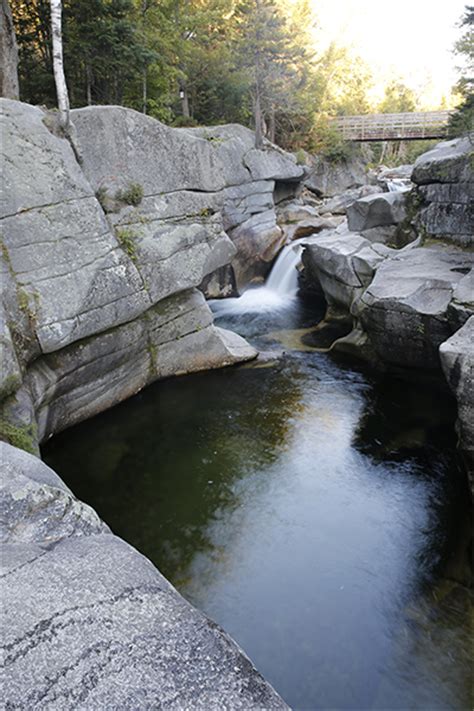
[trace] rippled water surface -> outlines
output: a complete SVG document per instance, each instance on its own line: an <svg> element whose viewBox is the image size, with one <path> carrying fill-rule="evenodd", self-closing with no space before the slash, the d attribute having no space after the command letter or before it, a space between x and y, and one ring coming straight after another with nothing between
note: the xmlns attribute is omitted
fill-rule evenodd
<svg viewBox="0 0 474 711"><path fill-rule="evenodd" d="M77 495L95 507L112 529L152 559L183 595L229 631L282 696L296 709L470 709L470 597L460 582L465 578L465 533L467 493L454 456L453 402L435 388L388 378L375 378L301 344L317 317L296 301L289 310L263 316L234 313L228 324L271 353L258 364L168 380L156 384L120 406L55 438L44 450L45 460L59 472Z"/></svg>

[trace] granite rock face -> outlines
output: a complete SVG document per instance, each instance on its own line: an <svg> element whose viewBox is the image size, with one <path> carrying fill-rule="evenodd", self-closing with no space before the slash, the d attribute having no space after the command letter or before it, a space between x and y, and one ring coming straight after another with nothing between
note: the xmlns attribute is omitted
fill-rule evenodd
<svg viewBox="0 0 474 711"><path fill-rule="evenodd" d="M111 217L117 229L132 233L137 244L137 262L149 263L155 256L149 252L158 229L161 235L176 247L172 262L178 272L177 253L189 263L189 254L182 252L187 243L197 242L191 228L205 222L205 230L213 239L220 257L204 261L201 279L231 261L238 287L242 288L254 280L266 275L274 258L282 245L282 233L276 224L275 207L275 192L278 181L299 183L304 172L291 155L268 143L260 150L254 149L254 134L243 126L233 125L193 129L173 129L133 111L117 107L90 107L72 112L85 173L93 187L104 195L114 195L127 190L127 186L139 185L145 196L138 207L130 207ZM178 223L174 234L169 234L169 223ZM206 256L200 248L199 254L203 260Z"/></svg>
<svg viewBox="0 0 474 711"><path fill-rule="evenodd" d="M293 157L268 143L261 152L254 149L252 131L234 125L195 130L173 129L134 111L118 107L93 107L72 111L77 157L68 140L58 135L51 116L40 109L15 101L2 100L2 135L4 139L4 188L0 200L2 302L0 312L0 353L2 358L1 407L2 437L36 452L42 439L133 394L156 378L226 365L255 357L256 351L239 338L214 327L208 306L196 290L206 279L211 289L227 291L237 281L239 286L264 276L285 238L276 222L274 195L277 184L298 184L303 172Z"/></svg>
<svg viewBox="0 0 474 711"><path fill-rule="evenodd" d="M457 249L422 247L415 243L398 250L350 231L343 225L336 230L323 235L306 246L303 258L307 282L322 288L329 310L328 317L351 315L355 333L333 344L334 349L348 351L379 364L436 370L440 368L438 347L464 324L474 310L474 254Z"/></svg>
<svg viewBox="0 0 474 711"><path fill-rule="evenodd" d="M440 346L440 355L442 367L449 385L457 400L458 406L458 421L457 426L460 448L465 458L469 476L472 497L474 500L474 315L472 315L458 331Z"/></svg>
<svg viewBox="0 0 474 711"><path fill-rule="evenodd" d="M472 136L441 143L418 159L415 164L412 179L416 186L416 195L419 207L416 217L416 227L425 239L430 239L468 247L474 246L474 148Z"/></svg>
<svg viewBox="0 0 474 711"><path fill-rule="evenodd" d="M460 326L455 314L456 306L456 290L465 277L465 271L474 268L474 255L441 249L416 248L400 251L379 265L369 286L361 296L354 311L364 331L368 333L376 353L383 363L423 369L436 369L440 367L438 347ZM472 291L470 308L474 307L474 291Z"/></svg>
<svg viewBox="0 0 474 711"><path fill-rule="evenodd" d="M361 154L356 154L350 158L336 162L332 162L320 156L311 157L304 183L307 188L319 196L323 197L332 197L340 194L350 189L356 188L368 183L368 177L366 165L367 162Z"/></svg>
<svg viewBox="0 0 474 711"><path fill-rule="evenodd" d="M355 232L359 232L379 227L385 227L391 225L397 225L406 217L405 200L404 192L389 192L378 194L370 195L357 200L347 207L347 216L349 229Z"/></svg>
<svg viewBox="0 0 474 711"><path fill-rule="evenodd" d="M204 710L231 709L285 709L289 708L255 669L239 647L214 623L188 604L145 557L113 534L92 509L76 499L56 474L34 456L0 442L0 460L4 476L1 495L2 585L1 625L3 653L2 696L5 707L11 709L177 709L191 708Z"/></svg>

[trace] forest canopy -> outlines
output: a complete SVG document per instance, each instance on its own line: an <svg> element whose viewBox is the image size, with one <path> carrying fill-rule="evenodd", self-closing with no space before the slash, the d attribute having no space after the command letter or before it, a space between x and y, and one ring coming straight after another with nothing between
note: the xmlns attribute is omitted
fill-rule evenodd
<svg viewBox="0 0 474 711"><path fill-rule="evenodd" d="M385 112L413 110L417 108L416 95L402 83L395 81L388 85L381 106L372 107L368 98L372 82L370 68L346 48L333 43L318 50L313 29L319 24L310 0L106 0L63 0L63 31L64 63L71 107L95 104L117 104L134 108L175 126L209 125L218 123L235 122L250 126L286 148L314 150L333 141L327 122L329 116L366 113L373 109ZM49 0L16 0L12 8L20 56L20 88L22 100L51 107L56 103L52 61Z"/></svg>

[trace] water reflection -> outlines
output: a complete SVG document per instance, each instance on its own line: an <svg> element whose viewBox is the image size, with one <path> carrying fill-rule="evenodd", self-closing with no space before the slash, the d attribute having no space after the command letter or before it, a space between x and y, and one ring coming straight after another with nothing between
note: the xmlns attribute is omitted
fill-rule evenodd
<svg viewBox="0 0 474 711"><path fill-rule="evenodd" d="M454 581L445 580L460 537L464 490L455 463L451 400L429 389L388 379L378 380L334 362L328 355L295 350L270 367L234 369L160 382L126 403L53 439L43 454L79 496L92 504L115 531L151 558L186 597L230 631L285 699L296 709L433 709L470 707L468 593ZM278 324L257 318L245 322L244 332L255 330L268 346L268 333L291 325L301 330L311 324L307 309L293 305L292 316L280 314Z"/></svg>

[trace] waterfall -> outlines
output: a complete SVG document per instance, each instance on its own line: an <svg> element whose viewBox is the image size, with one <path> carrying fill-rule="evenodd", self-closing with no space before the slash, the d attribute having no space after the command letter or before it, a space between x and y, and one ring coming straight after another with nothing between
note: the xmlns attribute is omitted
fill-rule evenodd
<svg viewBox="0 0 474 711"><path fill-rule="evenodd" d="M403 192L407 191L411 189L412 185L411 181L409 179L401 178L395 178L393 179L386 180L387 187L389 192Z"/></svg>
<svg viewBox="0 0 474 711"><path fill-rule="evenodd" d="M240 297L212 301L212 309L218 316L281 310L291 305L296 297L298 289L298 275L297 268L301 260L302 244L309 240L305 238L293 242L283 248L278 257L265 284L261 287L251 288L246 291Z"/></svg>
<svg viewBox="0 0 474 711"><path fill-rule="evenodd" d="M265 287L274 291L284 297L286 296L291 297L295 296L298 288L298 275L297 268L301 258L302 250L301 239L284 247L276 261L267 280Z"/></svg>

